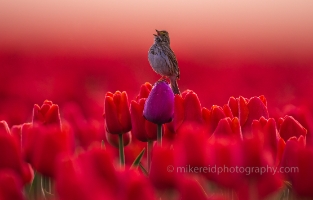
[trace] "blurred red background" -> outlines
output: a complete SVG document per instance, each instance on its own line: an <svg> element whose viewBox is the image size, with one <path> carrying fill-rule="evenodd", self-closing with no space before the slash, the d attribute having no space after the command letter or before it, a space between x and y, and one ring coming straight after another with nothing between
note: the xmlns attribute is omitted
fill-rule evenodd
<svg viewBox="0 0 313 200"><path fill-rule="evenodd" d="M0 120L7 120L10 125L22 123L30 120L33 104L41 104L46 98L63 107L70 102L74 102L81 107L85 116L98 119L102 118L104 94L108 91L125 90L132 100L139 90L140 85L147 81L153 83L161 77L153 72L147 60L147 52L153 41L154 29L164 29L170 32L172 48L176 54L181 72L181 79L178 83L181 90L191 89L197 93L203 106L210 107L214 104L221 105L227 103L229 97L241 95L247 97L265 95L268 101L268 106L272 113L278 112L286 105L291 103L297 106L303 106L311 111L313 107L312 91L313 85L313 14L312 10L313 2L309 1L296 2L292 1L261 2L239 1L228 1L216 2L204 1L192 2L168 1L162 0L150 2L139 1L56 1L52 2L38 1L17 1L0 2Z"/></svg>

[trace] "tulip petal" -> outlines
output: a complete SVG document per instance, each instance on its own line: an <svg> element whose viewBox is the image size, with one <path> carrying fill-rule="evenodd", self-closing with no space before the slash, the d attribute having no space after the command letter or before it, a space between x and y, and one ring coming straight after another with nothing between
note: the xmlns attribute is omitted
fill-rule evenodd
<svg viewBox="0 0 313 200"><path fill-rule="evenodd" d="M218 125L219 121L224 118L226 117L226 116L222 108L218 106L214 105L213 105L211 109L211 132L213 133Z"/></svg>
<svg viewBox="0 0 313 200"><path fill-rule="evenodd" d="M228 102L228 106L229 106L232 112L233 116L238 117L239 117L238 100L236 98L232 97L230 97Z"/></svg>
<svg viewBox="0 0 313 200"><path fill-rule="evenodd" d="M264 104L260 99L261 98L256 97L252 97L249 101L247 105L249 112L249 114L246 123L249 127L254 119L258 120L262 117L265 117L263 118L268 119L269 117L267 108Z"/></svg>
<svg viewBox="0 0 313 200"><path fill-rule="evenodd" d="M201 105L198 97L193 91L189 91L185 96L184 101L185 118L184 120L186 121L198 123L202 123L201 109Z"/></svg>
<svg viewBox="0 0 313 200"><path fill-rule="evenodd" d="M151 92L152 88L152 85L148 82L144 83L143 85L141 85L139 94L138 95L136 98L137 101L139 101L139 99L146 98L148 97L150 92Z"/></svg>
<svg viewBox="0 0 313 200"><path fill-rule="evenodd" d="M138 103L135 101L131 101L130 110L131 117L132 129L131 131L134 136L139 140L143 142L147 142L147 136L146 136L144 124L145 124L145 119L144 119L142 114L143 112L143 104L141 104L145 102L145 99L140 99L140 102Z"/></svg>
<svg viewBox="0 0 313 200"><path fill-rule="evenodd" d="M249 113L249 109L248 109L246 100L242 97L240 95L238 102L238 114L240 121L240 125L243 126L246 122L248 118Z"/></svg>
<svg viewBox="0 0 313 200"><path fill-rule="evenodd" d="M131 120L129 108L128 102L128 98L126 93L125 91L121 93L120 100L120 102L121 103L117 104L118 116L120 123L122 127L123 133L125 133L131 130Z"/></svg>
<svg viewBox="0 0 313 200"><path fill-rule="evenodd" d="M113 134L121 134L122 132L122 128L119 120L117 114L117 109L112 97L106 96L105 99L105 114L106 128L108 131L109 132Z"/></svg>
<svg viewBox="0 0 313 200"><path fill-rule="evenodd" d="M0 136L2 134L6 135L10 135L11 134L10 130L6 121L0 121Z"/></svg>
<svg viewBox="0 0 313 200"><path fill-rule="evenodd" d="M233 133L228 120L226 119L228 118L223 118L225 119L221 119L218 124L213 134L216 137L231 136Z"/></svg>
<svg viewBox="0 0 313 200"><path fill-rule="evenodd" d="M226 103L223 107L223 111L224 111L226 117L228 117L232 119L234 117L232 111L228 105Z"/></svg>

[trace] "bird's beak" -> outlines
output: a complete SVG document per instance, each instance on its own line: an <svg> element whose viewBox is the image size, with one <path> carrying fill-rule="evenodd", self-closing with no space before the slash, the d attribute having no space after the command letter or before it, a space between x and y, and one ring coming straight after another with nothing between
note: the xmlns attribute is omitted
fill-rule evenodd
<svg viewBox="0 0 313 200"><path fill-rule="evenodd" d="M153 34L156 38L158 35L154 34Z"/></svg>
<svg viewBox="0 0 313 200"><path fill-rule="evenodd" d="M161 35L159 33L161 32L156 29L157 35Z"/></svg>

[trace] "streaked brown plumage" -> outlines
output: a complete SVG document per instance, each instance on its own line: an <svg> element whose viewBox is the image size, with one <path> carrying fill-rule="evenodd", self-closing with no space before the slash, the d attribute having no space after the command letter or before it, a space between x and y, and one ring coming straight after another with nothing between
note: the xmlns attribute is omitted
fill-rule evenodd
<svg viewBox="0 0 313 200"><path fill-rule="evenodd" d="M154 33L154 43L150 48L148 52L148 59L151 66L154 71L162 76L162 78L167 77L170 79L171 87L175 95L176 94L180 94L180 92L177 83L177 79L179 79L180 73L177 60L175 55L171 48L170 47L170 40L169 35L167 31L160 31L156 30L157 34L156 36Z"/></svg>

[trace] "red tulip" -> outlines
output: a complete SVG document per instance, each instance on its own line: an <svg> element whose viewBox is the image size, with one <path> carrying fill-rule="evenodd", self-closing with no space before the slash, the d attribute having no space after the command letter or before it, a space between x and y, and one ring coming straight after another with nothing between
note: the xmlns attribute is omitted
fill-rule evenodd
<svg viewBox="0 0 313 200"><path fill-rule="evenodd" d="M66 200L70 199L81 200L87 200L88 198L88 188L91 187L86 184L84 178L84 174L85 170L81 167L81 165L77 160L79 159L68 157L64 157L57 163L56 170L57 171L55 179L55 187L57 195L60 200Z"/></svg>
<svg viewBox="0 0 313 200"><path fill-rule="evenodd" d="M10 169L14 171L20 178L22 180L23 184L29 183L33 178L33 173L29 165L22 160L21 148L18 142L15 137L11 135L10 131L6 122L1 120L0 125L0 158L1 156L0 163L0 170L3 169Z"/></svg>
<svg viewBox="0 0 313 200"><path fill-rule="evenodd" d="M40 107L39 105L35 104L33 110L33 123L39 123L45 125L57 125L60 127L61 127L61 123L60 118L59 109L58 105L52 103L52 101L45 100L43 103L44 104Z"/></svg>
<svg viewBox="0 0 313 200"><path fill-rule="evenodd" d="M161 189L170 189L175 187L176 185L176 168L174 164L174 152L172 149L161 147L155 146L153 150L151 167L150 170L149 178L152 183L156 188Z"/></svg>
<svg viewBox="0 0 313 200"><path fill-rule="evenodd" d="M47 127L40 126L36 127L33 127L31 131L32 139L31 145L33 145L30 151L30 159L33 166L37 171L46 176L55 177L55 173L56 162L58 161L59 157L63 155L67 155L72 153L73 145L73 136L70 130L65 128L62 131L52 126Z"/></svg>
<svg viewBox="0 0 313 200"><path fill-rule="evenodd" d="M251 137L253 138L244 139L242 145L244 162L244 166L247 167L257 167L261 168L262 167L273 166L274 168L274 160L272 157L268 157L268 156L267 152L263 151L263 145L260 139L256 137ZM256 179L260 178L260 174L258 173L252 173L246 178L252 179Z"/></svg>
<svg viewBox="0 0 313 200"><path fill-rule="evenodd" d="M313 197L312 183L313 177L313 170L312 172L313 166L313 149L311 148L300 148L297 152L295 159L294 167L298 167L297 171L294 172L296 173L291 173L291 183L294 190L297 196L305 198L309 198L312 199Z"/></svg>
<svg viewBox="0 0 313 200"><path fill-rule="evenodd" d="M143 112L146 99L140 99L138 102L134 101L131 102L130 110L131 114L132 128L132 134L139 140L143 142L152 141L157 140L157 125L147 120L143 117Z"/></svg>
<svg viewBox="0 0 313 200"><path fill-rule="evenodd" d="M255 137L259 138L259 140L263 146L263 149L269 152L274 160L276 160L278 152L278 144L280 137L277 130L275 120L272 118L268 119L268 120L263 117L262 117L258 120L254 120L252 123L252 132Z"/></svg>
<svg viewBox="0 0 313 200"><path fill-rule="evenodd" d="M190 90L187 90L183 92L181 96L179 95L175 95L174 102L174 117L172 122L166 125L169 130L174 133L176 132L183 123L194 123L203 124L201 108L201 105L198 97L197 94Z"/></svg>
<svg viewBox="0 0 313 200"><path fill-rule="evenodd" d="M297 160L298 154L298 150L305 147L305 145L303 141L303 136L298 137L300 138L293 137L289 138L287 142L286 143L282 157L280 164L280 166L292 168L290 167L297 167L298 165ZM287 173L286 176L290 179L291 175Z"/></svg>
<svg viewBox="0 0 313 200"><path fill-rule="evenodd" d="M20 179L17 174L10 170L6 169L7 170L0 170L0 199L3 200L24 200L25 198L23 194L23 186Z"/></svg>
<svg viewBox="0 0 313 200"><path fill-rule="evenodd" d="M294 190L297 197L306 198L313 198L312 184L313 176L312 170L313 166L313 149L310 147L305 147L304 141L304 137L302 135L298 138L294 137L289 138L287 142L280 166L284 167L286 170L290 170L289 173L285 173L286 177L290 181L292 185L292 189Z"/></svg>
<svg viewBox="0 0 313 200"><path fill-rule="evenodd" d="M286 141L290 138L294 136L298 138L299 137L302 135L305 139L307 132L307 130L297 121L292 117L290 116L285 116L284 118L280 118L278 123L280 124L280 128L279 133L282 138Z"/></svg>
<svg viewBox="0 0 313 200"><path fill-rule="evenodd" d="M249 99L247 106L249 110L249 113L248 118L246 122L247 126L251 126L253 120L257 120L263 117L266 119L268 119L269 115L268 116L267 104L266 100L264 96L259 96L261 97L253 97Z"/></svg>
<svg viewBox="0 0 313 200"><path fill-rule="evenodd" d="M207 108L202 108L202 118L203 118L205 122L205 125L207 128L210 136L214 132L218 125L220 120L226 117L226 115L224 112L223 108L219 106L213 105L209 111Z"/></svg>
<svg viewBox="0 0 313 200"><path fill-rule="evenodd" d="M197 124L191 123L184 123L179 129L177 133L177 137L175 139L174 148L176 165L180 167L190 166L193 167L203 167L208 165L208 157L207 142L208 138L203 128Z"/></svg>
<svg viewBox="0 0 313 200"><path fill-rule="evenodd" d="M212 136L217 137L231 137L237 139L242 139L241 127L240 126L239 119L236 117L231 120L231 118L227 117L228 118L221 119L218 124Z"/></svg>
<svg viewBox="0 0 313 200"><path fill-rule="evenodd" d="M125 91L121 93L121 92L118 91L114 93L114 94L110 92L107 93L105 97L105 111L104 115L105 115L106 128L109 133L114 134L121 134L129 132L131 129L131 121L127 95Z"/></svg>
<svg viewBox="0 0 313 200"><path fill-rule="evenodd" d="M267 152L263 150L262 141L257 137L243 139L242 148L244 163L244 168L251 170L249 174L245 175L243 181L236 190L237 190L239 199L263 199L277 191L283 186L283 182L281 174L278 172L274 173L274 169L277 169L273 157L269 156ZM253 191L252 193L246 191Z"/></svg>
<svg viewBox="0 0 313 200"><path fill-rule="evenodd" d="M308 146L313 146L313 114L310 109L306 106L297 107L292 105L287 105L283 111L284 114L287 115L291 116L297 120L301 125L307 129L306 141Z"/></svg>
<svg viewBox="0 0 313 200"><path fill-rule="evenodd" d="M56 191L60 200L75 199L81 200L85 200L92 199L99 200L104 198L109 200L114 199L118 193L119 182L119 178L113 166L113 161L108 151L99 147L98 143L97 145L87 151L82 152L75 156L66 156L61 159L57 163L56 172Z"/></svg>
<svg viewBox="0 0 313 200"><path fill-rule="evenodd" d="M148 98L149 95L152 89L152 85L148 82L144 83L143 85L141 85L139 94L137 95L136 100L138 103L140 99L144 98Z"/></svg>
<svg viewBox="0 0 313 200"><path fill-rule="evenodd" d="M209 170L203 174L208 179L214 182L223 187L229 188L233 188L233 189L238 187L238 182L242 181L244 174L238 172L233 170L237 167L243 167L244 161L242 150L240 144L238 140L234 140L229 137L225 138L211 138L208 144L208 156L209 165L208 163Z"/></svg>
<svg viewBox="0 0 313 200"><path fill-rule="evenodd" d="M269 115L268 116L267 104L266 100L264 96L254 97L247 99L243 97L239 96L241 97L235 99L235 98L231 97L229 100L228 104L233 113L234 117L238 115L242 129L244 137L249 135L250 133L251 135L251 125L254 119L255 120L259 120L262 116L266 119L268 119ZM235 101L237 101L238 106L237 107Z"/></svg>
<svg viewBox="0 0 313 200"><path fill-rule="evenodd" d="M94 147L87 151L79 155L79 161L82 165L82 166L85 171L85 180L89 187L91 194L93 193L98 194L96 193L109 194L115 194L118 192L119 184L119 178L113 164L114 161L110 154L111 152L100 147L99 145L95 145Z"/></svg>

